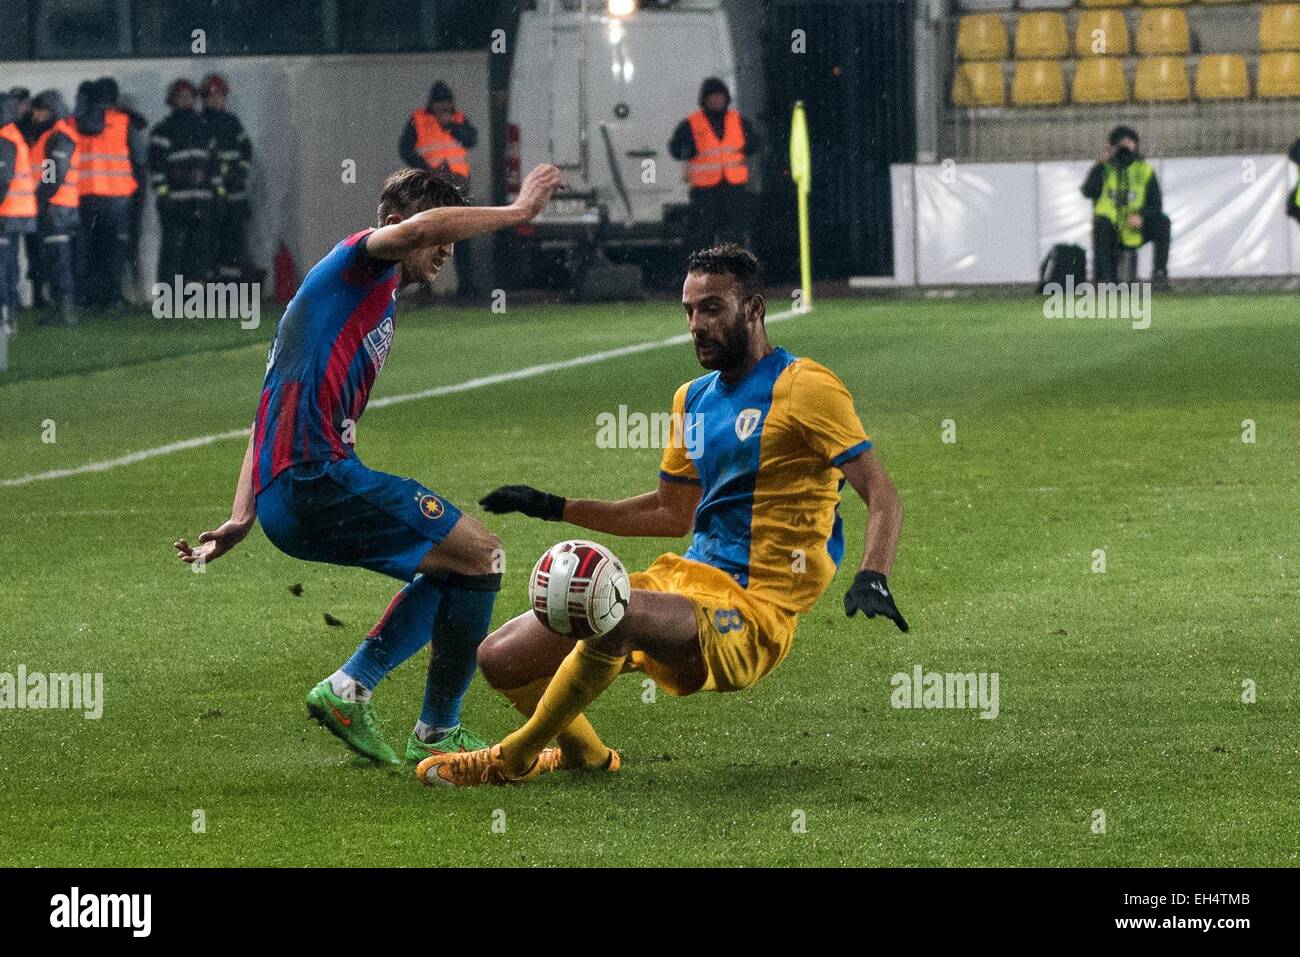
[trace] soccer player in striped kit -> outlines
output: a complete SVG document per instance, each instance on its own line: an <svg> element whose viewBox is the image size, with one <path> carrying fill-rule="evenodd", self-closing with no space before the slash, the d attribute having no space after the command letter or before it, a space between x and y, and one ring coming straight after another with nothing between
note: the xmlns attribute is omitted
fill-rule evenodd
<svg viewBox="0 0 1300 957"><path fill-rule="evenodd" d="M300 559L368 568L407 582L349 660L307 694L308 711L353 750L379 762L398 763L396 752L383 740L371 696L380 679L433 640L422 716L407 741L405 759L416 761L442 752L480 749L487 742L460 725L460 704L475 671L476 651L489 628L502 565L501 541L477 521L420 482L373 470L362 464L353 447L354 430L393 342L397 290L405 283L431 281L460 240L532 221L562 184L557 168L543 164L529 173L515 202L501 207L470 207L453 185L429 170L405 169L387 178L379 205L379 226L349 235L310 270L279 323L269 355L265 382L228 521L200 536L197 546L178 540L178 558L187 563L215 561L244 539L257 521L277 548Z"/></svg>

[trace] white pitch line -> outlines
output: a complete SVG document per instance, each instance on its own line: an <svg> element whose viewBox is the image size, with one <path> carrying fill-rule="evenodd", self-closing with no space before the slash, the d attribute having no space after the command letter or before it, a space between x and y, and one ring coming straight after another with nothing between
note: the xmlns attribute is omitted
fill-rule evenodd
<svg viewBox="0 0 1300 957"><path fill-rule="evenodd" d="M688 332L663 339L633 344L553 362L541 364L411 393L374 399L366 408L373 409L479 389L513 381L531 378L562 370L596 363L689 342L692 338ZM246 438L252 430L243 428L184 440L130 453L113 459L7 479L0 479L0 487L19 487L39 482L105 471L158 457L237 438ZM794 310L787 310L767 317L766 322L778 322L804 313Z"/></svg>

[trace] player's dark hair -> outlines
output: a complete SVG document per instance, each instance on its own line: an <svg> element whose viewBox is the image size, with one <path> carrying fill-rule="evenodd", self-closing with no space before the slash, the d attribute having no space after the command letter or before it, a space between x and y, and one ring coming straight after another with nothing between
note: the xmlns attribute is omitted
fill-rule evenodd
<svg viewBox="0 0 1300 957"><path fill-rule="evenodd" d="M425 210L440 207L468 205L468 200L460 188L438 171L410 168L405 168L390 175L385 182L378 207L379 226L383 226L389 214L396 214L404 218Z"/></svg>
<svg viewBox="0 0 1300 957"><path fill-rule="evenodd" d="M688 258L687 273L697 273L731 275L738 281L744 299L763 293L763 281L760 263L752 252L735 243L725 243L693 251Z"/></svg>

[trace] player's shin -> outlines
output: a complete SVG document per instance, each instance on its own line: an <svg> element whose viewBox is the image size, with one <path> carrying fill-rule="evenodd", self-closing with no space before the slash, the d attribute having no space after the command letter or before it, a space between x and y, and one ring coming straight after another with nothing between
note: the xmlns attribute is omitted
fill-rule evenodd
<svg viewBox="0 0 1300 957"><path fill-rule="evenodd" d="M603 742L587 718L580 713L563 729L555 734L555 738L563 756L560 766L564 768L598 768L607 766L610 759L610 749ZM534 714L537 705L551 680L550 676L537 679L521 687L510 689L499 689L526 719Z"/></svg>
<svg viewBox="0 0 1300 957"><path fill-rule="evenodd" d="M423 708L416 730L417 737L426 742L435 741L459 725L462 701L475 672L477 650L489 631L495 600L500 588L501 574L466 575L450 574L441 584L442 600L436 619Z"/></svg>
<svg viewBox="0 0 1300 957"><path fill-rule="evenodd" d="M418 575L393 598L383 616L340 671L369 693L391 671L418 651L430 641L443 597L437 583L422 575Z"/></svg>
<svg viewBox="0 0 1300 957"><path fill-rule="evenodd" d="M579 642L561 664L542 695L531 718L518 730L501 741L501 754L508 774L525 772L548 742L562 732L611 684L621 671L627 656L606 655L590 647L584 642Z"/></svg>

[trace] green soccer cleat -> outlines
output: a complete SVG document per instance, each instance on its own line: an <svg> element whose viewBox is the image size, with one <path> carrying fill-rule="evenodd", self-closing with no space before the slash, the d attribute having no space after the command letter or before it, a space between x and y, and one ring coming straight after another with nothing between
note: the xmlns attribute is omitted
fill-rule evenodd
<svg viewBox="0 0 1300 957"><path fill-rule="evenodd" d="M307 694L306 703L310 715L336 736L353 751L377 762L395 764L401 763L394 750L385 742L379 729L378 715L372 702L347 701L334 694L329 679L324 679Z"/></svg>
<svg viewBox="0 0 1300 957"><path fill-rule="evenodd" d="M408 762L419 762L433 755L449 753L475 751L488 747L488 741L459 725L447 733L443 738L435 742L427 743L420 740L413 732L408 736L405 757Z"/></svg>

